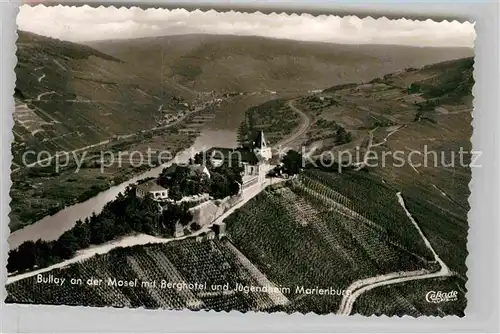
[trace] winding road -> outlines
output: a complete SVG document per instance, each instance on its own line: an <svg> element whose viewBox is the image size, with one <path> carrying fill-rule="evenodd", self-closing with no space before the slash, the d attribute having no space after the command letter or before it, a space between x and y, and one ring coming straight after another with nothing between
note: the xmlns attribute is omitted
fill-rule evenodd
<svg viewBox="0 0 500 334"><path fill-rule="evenodd" d="M346 289L352 293L344 296L342 300L337 314L342 315L347 315L351 314L353 306L358 297L364 293L377 287L390 285L404 282L417 280L451 276L451 272L447 265L441 259L435 251L432 246L407 208L400 191L396 194L399 203L423 240L426 246L432 253L436 262L440 265L440 271L432 272L424 269L415 271L398 272L382 275L372 277L356 281Z"/></svg>
<svg viewBox="0 0 500 334"><path fill-rule="evenodd" d="M42 97L46 95L57 94L55 91L49 91L51 92L46 92L42 93L37 96L36 101L40 101Z"/></svg>
<svg viewBox="0 0 500 334"><path fill-rule="evenodd" d="M293 134L288 137L281 140L279 142L272 146L272 148L278 150L282 152L289 148L285 147L306 133L311 123L311 119L304 112L298 108L293 104L293 100L288 100L287 104L290 108L301 116L302 120L299 126Z"/></svg>
<svg viewBox="0 0 500 334"><path fill-rule="evenodd" d="M406 127L406 125L402 125L400 126L399 126L394 130L389 133L382 141L376 144L371 145L371 147L375 147L380 146L386 143L388 138L392 135L400 130L405 127Z"/></svg>

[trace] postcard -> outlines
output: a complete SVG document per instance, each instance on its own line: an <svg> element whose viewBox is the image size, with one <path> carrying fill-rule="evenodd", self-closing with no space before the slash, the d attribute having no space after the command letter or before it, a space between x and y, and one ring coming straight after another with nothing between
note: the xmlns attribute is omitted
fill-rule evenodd
<svg viewBox="0 0 500 334"><path fill-rule="evenodd" d="M16 80L11 175L7 303L129 308L401 316L465 316L466 305L468 219L471 171L479 156L471 146L475 25L469 22L396 19L326 15L296 15L152 8L22 5L18 15Z"/></svg>

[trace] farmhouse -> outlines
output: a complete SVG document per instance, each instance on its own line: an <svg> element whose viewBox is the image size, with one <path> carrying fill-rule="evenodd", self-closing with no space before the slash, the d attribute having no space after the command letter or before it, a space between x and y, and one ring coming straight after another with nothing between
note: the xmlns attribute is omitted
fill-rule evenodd
<svg viewBox="0 0 500 334"><path fill-rule="evenodd" d="M149 194L151 195L153 199L158 200L168 199L168 189L165 188L157 184L155 180L151 180L149 181L148 181L138 185L136 189L136 196L142 198Z"/></svg>

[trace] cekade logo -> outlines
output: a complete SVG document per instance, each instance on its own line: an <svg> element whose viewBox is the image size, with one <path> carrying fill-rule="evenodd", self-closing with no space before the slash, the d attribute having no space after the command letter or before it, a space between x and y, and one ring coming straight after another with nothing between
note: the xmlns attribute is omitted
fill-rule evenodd
<svg viewBox="0 0 500 334"><path fill-rule="evenodd" d="M432 303L437 303L454 301L458 300L458 292L454 290L446 293L441 291L430 291L426 294L425 298L427 302Z"/></svg>

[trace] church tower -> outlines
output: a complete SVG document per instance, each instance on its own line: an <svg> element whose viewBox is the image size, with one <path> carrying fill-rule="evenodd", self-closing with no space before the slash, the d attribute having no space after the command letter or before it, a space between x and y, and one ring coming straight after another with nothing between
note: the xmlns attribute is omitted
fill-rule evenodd
<svg viewBox="0 0 500 334"><path fill-rule="evenodd" d="M272 158L272 154L271 147L270 147L265 139L263 131L260 131L252 144L252 147L255 154L258 158L266 161L271 159Z"/></svg>

